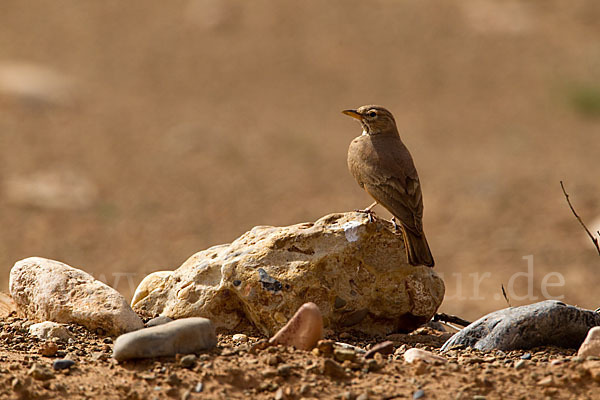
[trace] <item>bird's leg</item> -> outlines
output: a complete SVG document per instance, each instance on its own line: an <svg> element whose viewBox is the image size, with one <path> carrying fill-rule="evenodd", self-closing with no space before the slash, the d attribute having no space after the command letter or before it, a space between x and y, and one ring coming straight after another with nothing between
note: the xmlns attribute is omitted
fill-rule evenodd
<svg viewBox="0 0 600 400"><path fill-rule="evenodd" d="M394 229L397 233L400 229L400 228L396 221L396 219L397 218L393 217L392 216L391 221L394 226Z"/></svg>
<svg viewBox="0 0 600 400"><path fill-rule="evenodd" d="M374 202L368 207L364 209L358 209L354 210L357 212L368 213L373 213L372 208L376 206L378 203L379 202Z"/></svg>
<svg viewBox="0 0 600 400"><path fill-rule="evenodd" d="M374 222L374 213L372 210L372 208L376 206L378 203L379 202L375 202L365 209L358 209L354 211L367 214L369 221L370 222Z"/></svg>

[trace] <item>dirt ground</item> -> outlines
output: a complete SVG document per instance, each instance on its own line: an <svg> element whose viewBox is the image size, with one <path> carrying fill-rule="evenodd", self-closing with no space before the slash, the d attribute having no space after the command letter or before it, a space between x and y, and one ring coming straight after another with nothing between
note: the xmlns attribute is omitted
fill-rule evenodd
<svg viewBox="0 0 600 400"><path fill-rule="evenodd" d="M69 344L59 344L57 354L50 357L38 355L45 342L30 337L22 320L9 318L2 321L0 360L0 397L22 399L73 398L130 399L198 399L202 398L293 399L440 399L595 399L600 385L600 361L578 360L572 350L548 348L523 351L482 353L464 349L456 349L443 353L449 362L439 365L405 363L403 353L407 348L418 347L435 352L449 335L425 327L409 335L395 334L385 338L394 342L394 354L385 357L378 354L368 360L358 353L355 359L341 362L328 354L302 351L280 346L257 350L259 338L250 336L247 342L234 342L231 335L219 335L219 344L215 350L199 355L193 363L184 365L180 357L117 363L111 358L112 339L99 337L75 325L69 328L74 337ZM374 339L343 335L329 338L365 349L372 345ZM77 362L69 369L52 372L51 363L62 356Z"/></svg>
<svg viewBox="0 0 600 400"><path fill-rule="evenodd" d="M0 6L0 291L7 291L9 270L17 260L34 255L55 259L89 272L130 298L137 284L150 271L176 268L191 255L212 245L230 242L255 225L288 225L371 204L346 169L347 146L361 128L339 111L371 102L386 105L395 115L402 137L415 159L423 187L426 233L448 293L440 311L472 319L507 305L500 291L503 284L513 306L553 297L594 310L597 306L599 256L568 208L558 182L563 179L576 209L594 231L600 229L598 158L600 151L600 3L595 0L549 0L523 1L453 0L438 2L382 0L288 1L197 0L149 1L32 1L4 0ZM312 382L326 394L365 390L397 380L400 395L408 395L427 380L438 397L473 383L492 367L477 363L452 372L443 367L418 377L403 363L391 360L382 372L355 375L348 383L333 383L316 376ZM140 377L156 367L151 364L124 369L101 360L92 369L82 369L66 378L72 390L79 378L101 371L97 388L123 378L149 390L157 384ZM494 380L495 395L508 397L510 387L527 397L544 395L529 376L555 370L548 362L539 361L525 374L506 367L506 378ZM218 375L206 379L206 390L244 394ZM318 359L309 355L283 352L282 358L295 365ZM1 352L5 362L21 364L27 352ZM208 363L236 364L239 360L209 355ZM564 383L583 396L589 386ZM575 363L566 363L568 371L580 371ZM185 379L196 379L185 369ZM304 382L292 375L293 384Z"/></svg>

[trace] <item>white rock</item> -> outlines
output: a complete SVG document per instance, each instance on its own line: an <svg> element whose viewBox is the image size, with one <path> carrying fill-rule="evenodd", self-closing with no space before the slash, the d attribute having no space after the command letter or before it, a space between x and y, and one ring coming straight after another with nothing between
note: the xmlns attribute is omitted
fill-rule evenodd
<svg viewBox="0 0 600 400"><path fill-rule="evenodd" d="M72 336L65 326L52 321L45 321L38 323L34 324L29 327L29 333L33 336L35 336L41 339L49 339L56 338L66 342Z"/></svg>
<svg viewBox="0 0 600 400"><path fill-rule="evenodd" d="M57 261L36 257L31 257L18 262L11 268L9 283L10 293L19 311L32 321L52 321L62 323L74 323L79 324L91 330L102 329L108 334L119 334L142 328L144 323L129 306L123 296L105 284L94 279L90 274Z"/></svg>
<svg viewBox="0 0 600 400"><path fill-rule="evenodd" d="M248 340L248 336L240 333L241 334L235 334L232 336L232 340L235 342L247 342Z"/></svg>
<svg viewBox="0 0 600 400"><path fill-rule="evenodd" d="M600 357L600 327L595 327L590 329L584 341L580 347L578 353L578 357L584 358L591 356Z"/></svg>
<svg viewBox="0 0 600 400"><path fill-rule="evenodd" d="M447 363L447 359L425 350L415 348L411 348L404 353L404 358L407 363L413 363L417 361L421 361L432 364L443 364Z"/></svg>

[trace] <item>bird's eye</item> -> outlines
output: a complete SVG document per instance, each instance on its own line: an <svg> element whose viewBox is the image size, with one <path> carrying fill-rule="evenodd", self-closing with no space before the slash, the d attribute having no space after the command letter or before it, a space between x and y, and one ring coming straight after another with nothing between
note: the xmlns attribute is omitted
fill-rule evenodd
<svg viewBox="0 0 600 400"><path fill-rule="evenodd" d="M370 111L368 114L368 116L372 118L376 117L376 115L377 115L375 111Z"/></svg>

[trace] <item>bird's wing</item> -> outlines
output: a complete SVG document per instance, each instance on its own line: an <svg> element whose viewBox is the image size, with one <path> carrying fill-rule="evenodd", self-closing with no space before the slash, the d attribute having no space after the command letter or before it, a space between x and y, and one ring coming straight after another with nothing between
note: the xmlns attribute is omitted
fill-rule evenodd
<svg viewBox="0 0 600 400"><path fill-rule="evenodd" d="M422 233L423 200L419 178L411 156L408 150L397 136L383 140L375 145L379 157L377 173L369 173L370 176L365 179L365 190L405 225L405 227L418 234Z"/></svg>
<svg viewBox="0 0 600 400"><path fill-rule="evenodd" d="M365 183L364 188L374 199L389 211L408 229L418 234L422 234L423 230L422 222L423 210L422 196L419 181L407 176L403 182L400 178L390 177L388 179L375 184Z"/></svg>

